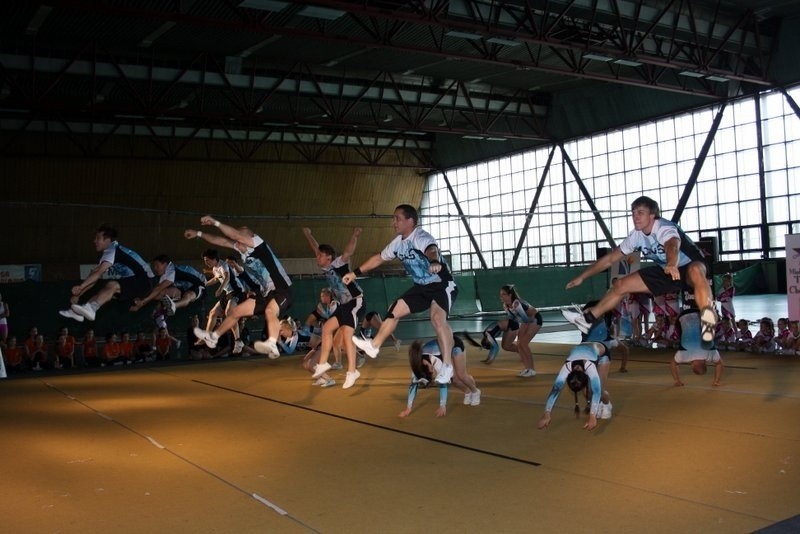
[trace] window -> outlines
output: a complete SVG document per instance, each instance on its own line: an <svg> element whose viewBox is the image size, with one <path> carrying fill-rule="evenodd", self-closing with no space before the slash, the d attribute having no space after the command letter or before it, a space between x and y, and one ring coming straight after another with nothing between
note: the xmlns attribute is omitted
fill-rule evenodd
<svg viewBox="0 0 800 534"><path fill-rule="evenodd" d="M688 235L717 235L720 240L720 253L727 261L784 256L784 233L800 230L800 121L780 92L766 92L734 102L724 109L723 118L679 221ZM510 267L517 245L523 237L517 265L561 265L594 261L597 247L610 246L558 147L548 146L458 168L446 172L489 268ZM563 145L598 210L601 219L617 243L631 231L629 208L631 201L644 193L660 202L664 217L671 217L679 203L720 106L714 105L689 113L572 140ZM421 218L443 247L452 250L454 270L480 268L476 254L441 174L430 174L423 192ZM552 162L525 236L525 220L549 157L553 150ZM763 136L764 196L759 175L758 126ZM761 228L768 224L769 243L762 243ZM795 99L800 101L800 85L787 91ZM756 106L760 106L762 122L756 125Z"/></svg>

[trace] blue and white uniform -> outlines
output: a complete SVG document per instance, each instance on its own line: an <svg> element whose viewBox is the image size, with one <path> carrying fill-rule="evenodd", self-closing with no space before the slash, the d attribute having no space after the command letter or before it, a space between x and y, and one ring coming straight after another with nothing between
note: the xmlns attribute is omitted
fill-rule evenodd
<svg viewBox="0 0 800 534"><path fill-rule="evenodd" d="M564 364L557 375L545 405L545 412L551 412L559 395L565 384L567 377L572 370L574 363L580 362L588 378L592 394L591 399L590 414L597 415L602 391L600 377L597 368L598 364L605 363L607 359L606 355L598 356L598 343L592 342L578 344L572 348Z"/></svg>
<svg viewBox="0 0 800 534"><path fill-rule="evenodd" d="M103 252L98 264L108 263L112 266L103 273L104 278L115 280L120 284L119 300L128 300L145 297L152 289L155 276L149 264L136 252L119 244L118 241L113 241Z"/></svg>
<svg viewBox="0 0 800 534"><path fill-rule="evenodd" d="M678 363L690 363L696 360L704 360L708 364L716 364L721 358L717 349L714 345L710 349L704 348L700 335L700 316L698 310L694 309L690 309L682 312L678 319L678 323L680 332L680 346L673 359Z"/></svg>
<svg viewBox="0 0 800 534"><path fill-rule="evenodd" d="M437 339L432 339L423 345L421 349L422 358L430 361L434 369L434 378L440 373L443 363L441 351ZM412 372L407 401L407 408L412 408L416 395L417 391L420 386L427 387L429 380L425 377L418 377ZM454 359L464 354L464 346L463 342L458 336L454 336L454 343L451 355ZM448 384L439 384L439 402L440 406L446 406L448 393Z"/></svg>
<svg viewBox="0 0 800 534"><path fill-rule="evenodd" d="M245 271L249 276L259 287L253 314L258 315L264 312L270 301L275 300L279 307L279 313L283 312L291 306L291 280L277 257L272 250L260 236L253 235L254 248L248 247L245 253L241 255Z"/></svg>
<svg viewBox="0 0 800 534"><path fill-rule="evenodd" d="M437 246L435 239L427 232L417 226L405 240L401 235L397 235L382 251L380 255L384 261L397 259L402 262L406 271L414 282L414 286L399 297L406 303L411 313L419 312L429 309L432 302L436 302L442 308L449 313L458 291L448 266L441 255L439 261L441 268L438 273L429 273L431 263L424 252L431 246Z"/></svg>
<svg viewBox="0 0 800 534"><path fill-rule="evenodd" d="M338 305L331 316L336 317L339 326L347 326L355 329L365 312L365 307L362 288L355 280L348 284L344 284L342 277L350 271L349 263L343 260L342 256L338 256L326 267L322 269L328 281L330 288Z"/></svg>
<svg viewBox="0 0 800 534"><path fill-rule="evenodd" d="M310 350L310 345L311 337L309 333L296 330L290 337L283 339L277 341L277 345L281 352L288 355L294 354L297 350L302 350L306 351Z"/></svg>
<svg viewBox="0 0 800 534"><path fill-rule="evenodd" d="M182 265L176 265L172 262L169 262L164 273L159 279L159 283L169 281L171 285L180 290L182 294L190 291L194 292L196 296L195 300L199 299L204 291L206 278L198 270L190 266Z"/></svg>
<svg viewBox="0 0 800 534"><path fill-rule="evenodd" d="M623 254L628 255L635 251L640 251L642 258L654 262L664 268L667 263L667 258L664 243L673 238L680 238L680 245L678 267L683 267L693 261L703 261L703 253L681 229L677 224L662 218L657 218L654 222L650 235L635 229L620 243L619 248Z"/></svg>

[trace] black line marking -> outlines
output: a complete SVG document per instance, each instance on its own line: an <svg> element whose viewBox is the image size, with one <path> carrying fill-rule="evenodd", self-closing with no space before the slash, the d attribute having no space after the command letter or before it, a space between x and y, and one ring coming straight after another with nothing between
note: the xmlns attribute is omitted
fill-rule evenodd
<svg viewBox="0 0 800 534"><path fill-rule="evenodd" d="M285 406L303 410L321 415L327 416L362 425L392 432L474 452L537 467L541 466L541 463L503 454L432 437L357 419L291 403L215 384L195 379L190 379L193 382L233 393L271 402Z"/></svg>

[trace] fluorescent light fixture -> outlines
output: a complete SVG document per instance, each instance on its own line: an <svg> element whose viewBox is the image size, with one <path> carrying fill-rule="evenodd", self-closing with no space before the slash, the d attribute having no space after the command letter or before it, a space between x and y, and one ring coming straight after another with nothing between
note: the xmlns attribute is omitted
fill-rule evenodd
<svg viewBox="0 0 800 534"><path fill-rule="evenodd" d="M452 30L445 33L446 36L462 38L472 40L478 40L482 38L482 36L478 34Z"/></svg>
<svg viewBox="0 0 800 534"><path fill-rule="evenodd" d="M485 138L484 136L470 135L463 135L462 138L465 139L484 140Z"/></svg>
<svg viewBox="0 0 800 534"><path fill-rule="evenodd" d="M507 139L503 137L486 137L485 140L490 141L506 141Z"/></svg>
<svg viewBox="0 0 800 534"><path fill-rule="evenodd" d="M321 125L301 124L297 124L296 126L300 128L311 129L321 129L322 127Z"/></svg>
<svg viewBox="0 0 800 534"><path fill-rule="evenodd" d="M707 80L722 83L726 83L730 81L729 79L724 77L712 75L706 77Z"/></svg>
<svg viewBox="0 0 800 534"><path fill-rule="evenodd" d="M691 71L685 70L687 71L682 71L678 73L679 75L692 78L701 78L705 77L705 74L699 72Z"/></svg>
<svg viewBox="0 0 800 534"><path fill-rule="evenodd" d="M314 6L307 6L298 11L298 15L326 20L335 20L345 14L345 11L329 8Z"/></svg>
<svg viewBox="0 0 800 534"><path fill-rule="evenodd" d="M507 46L518 46L522 44L521 42L515 40L507 39L496 37L490 37L486 41L491 43L496 44Z"/></svg>
<svg viewBox="0 0 800 534"><path fill-rule="evenodd" d="M641 62L630 60L622 59L621 59L614 60L614 63L623 66L635 67L639 67L643 65Z"/></svg>
<svg viewBox="0 0 800 534"><path fill-rule="evenodd" d="M588 53L583 55L583 58L586 59L606 62L611 61L615 58L613 58L608 56L599 55L599 54Z"/></svg>
<svg viewBox="0 0 800 534"><path fill-rule="evenodd" d="M40 5L38 9L29 22L24 33L29 36L35 36L46 19L54 7L47 5Z"/></svg>
<svg viewBox="0 0 800 534"><path fill-rule="evenodd" d="M287 125L289 124L285 123L266 122L262 123L263 126L278 127L284 127L289 126Z"/></svg>
<svg viewBox="0 0 800 534"><path fill-rule="evenodd" d="M176 117L164 116L160 116L156 118L159 120L166 121L182 121L185 119L182 117Z"/></svg>
<svg viewBox="0 0 800 534"><path fill-rule="evenodd" d="M146 117L142 115L121 114L116 114L115 116L116 118L129 119L145 119Z"/></svg>
<svg viewBox="0 0 800 534"><path fill-rule="evenodd" d="M377 133L392 134L396 134L400 132L398 130L386 129L377 129L376 131Z"/></svg>
<svg viewBox="0 0 800 534"><path fill-rule="evenodd" d="M140 41L137 46L143 48L149 47L160 37L176 25L176 23L172 21L168 21L163 24Z"/></svg>
<svg viewBox="0 0 800 534"><path fill-rule="evenodd" d="M238 5L241 7L265 11L278 12L282 11L288 4L287 2L272 0L244 0Z"/></svg>
<svg viewBox="0 0 800 534"><path fill-rule="evenodd" d="M425 132L414 131L406 130L408 131L404 131L403 133L408 135L423 136L427 135L427 133Z"/></svg>

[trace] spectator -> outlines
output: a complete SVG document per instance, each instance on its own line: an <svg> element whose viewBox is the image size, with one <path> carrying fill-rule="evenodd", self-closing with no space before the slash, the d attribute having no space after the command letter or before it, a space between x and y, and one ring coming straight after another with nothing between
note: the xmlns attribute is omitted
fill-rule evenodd
<svg viewBox="0 0 800 534"><path fill-rule="evenodd" d="M10 315L10 311L7 303L3 301L1 293L0 296L0 346L5 347L7 342L8 334L8 318Z"/></svg>
<svg viewBox="0 0 800 534"><path fill-rule="evenodd" d="M8 372L18 372L23 370L24 347L17 345L17 340L16 336L10 336L7 340L7 344L3 351L3 356L6 368Z"/></svg>
<svg viewBox="0 0 800 534"><path fill-rule="evenodd" d="M87 329L82 342L82 351L83 365L90 367L97 367L101 365L101 359L98 357L97 342L92 329Z"/></svg>
<svg viewBox="0 0 800 534"><path fill-rule="evenodd" d="M134 342L130 339L130 335L128 332L124 332L121 334L120 347L120 355L123 359L126 364L133 363L135 359L134 354Z"/></svg>
<svg viewBox="0 0 800 534"><path fill-rule="evenodd" d="M134 362L149 362L154 360L154 352L152 344L143 331L139 331L134 346Z"/></svg>
<svg viewBox="0 0 800 534"><path fill-rule="evenodd" d="M105 344L103 348L103 360L100 366L121 365L125 364L125 360L122 356L122 353L119 338L116 333L112 333L107 336Z"/></svg>
<svg viewBox="0 0 800 534"><path fill-rule="evenodd" d="M74 353L75 347L75 343L74 338L64 331L67 329L65 328L60 331L58 336L55 351L54 366L59 369L71 369L75 367Z"/></svg>

